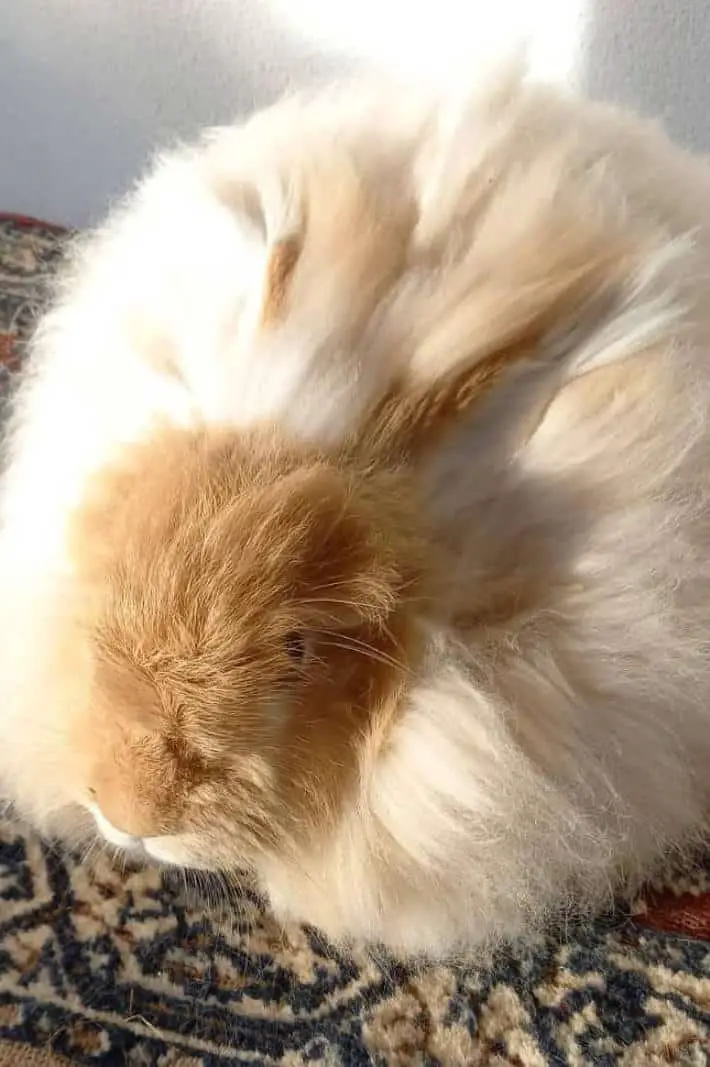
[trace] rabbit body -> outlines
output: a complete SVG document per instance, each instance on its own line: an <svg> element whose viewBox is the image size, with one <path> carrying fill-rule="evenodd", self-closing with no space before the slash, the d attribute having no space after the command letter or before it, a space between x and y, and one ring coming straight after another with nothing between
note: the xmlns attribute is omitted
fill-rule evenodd
<svg viewBox="0 0 710 1067"><path fill-rule="evenodd" d="M334 938L382 942L400 951L438 954L518 936L564 909L595 907L701 837L710 787L710 310L710 170L640 120L511 76L461 100L431 102L404 91L351 89L296 98L162 158L98 232L78 241L52 306L38 329L8 427L0 513L0 780L6 798L45 832L77 841L97 833L117 847L175 865L252 872L280 917L309 921Z"/></svg>

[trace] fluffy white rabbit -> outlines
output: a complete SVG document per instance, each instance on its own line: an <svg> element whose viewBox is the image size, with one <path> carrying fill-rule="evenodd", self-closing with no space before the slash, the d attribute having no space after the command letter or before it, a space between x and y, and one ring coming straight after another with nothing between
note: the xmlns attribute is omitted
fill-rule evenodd
<svg viewBox="0 0 710 1067"><path fill-rule="evenodd" d="M403 89L349 89L287 100L238 128L214 130L197 144L160 160L103 229L81 241L34 342L8 431L0 513L0 781L5 797L46 832L74 839L99 834L116 847L170 864L252 872L280 916L310 921L335 938L383 942L400 951L438 954L519 935L563 909L594 907L700 837L710 789L710 170L639 120L513 77L458 102L428 102Z"/></svg>

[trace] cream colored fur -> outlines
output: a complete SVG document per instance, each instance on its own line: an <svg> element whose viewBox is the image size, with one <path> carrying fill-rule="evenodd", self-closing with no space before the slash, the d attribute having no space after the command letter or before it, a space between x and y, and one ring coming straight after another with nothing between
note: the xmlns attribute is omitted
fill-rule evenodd
<svg viewBox="0 0 710 1067"><path fill-rule="evenodd" d="M285 102L240 128L220 130L160 161L99 233L79 242L61 291L37 335L9 430L0 517L0 772L7 798L48 832L90 832L92 806L70 736L71 696L64 680L86 669L85 649L62 644L73 579L67 529L91 476L158 425L251 427L269 422L286 435L332 449L360 433L387 390L436 390L446 376L515 348L494 386L413 457L423 513L450 555L449 582L434 605L423 598L417 619L427 646L390 726L361 739L357 788L344 799L336 825L300 854L261 854L255 872L279 914L321 925L330 936L385 942L400 950L439 953L521 934L560 909L594 906L700 835L710 790L710 171L635 118L511 78L448 108L399 91L351 90ZM303 248L276 324L262 323L267 267L277 242L304 234ZM178 835L154 842L153 855L176 862L201 863L200 840ZM121 846L125 840L97 813L98 828Z"/></svg>

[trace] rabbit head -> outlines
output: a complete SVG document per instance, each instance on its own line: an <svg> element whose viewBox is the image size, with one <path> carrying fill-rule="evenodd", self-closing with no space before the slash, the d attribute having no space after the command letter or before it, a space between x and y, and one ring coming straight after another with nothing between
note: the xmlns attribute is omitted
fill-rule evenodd
<svg viewBox="0 0 710 1067"><path fill-rule="evenodd" d="M286 846L336 814L357 769L357 747L378 717L385 719L417 654L413 607L423 579L423 551L409 485L402 473L375 472L283 444L271 433L244 435L170 430L130 450L117 467L101 473L74 519L73 544L78 578L76 611L77 633L88 649L90 681L86 697L74 720L75 744L84 756L84 798L105 837L118 846L139 849L160 860L196 866L250 864L258 852Z"/></svg>

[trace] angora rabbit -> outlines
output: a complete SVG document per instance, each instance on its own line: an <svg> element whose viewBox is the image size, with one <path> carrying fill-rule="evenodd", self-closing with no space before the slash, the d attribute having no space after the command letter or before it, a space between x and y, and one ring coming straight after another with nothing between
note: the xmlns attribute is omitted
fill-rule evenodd
<svg viewBox="0 0 710 1067"><path fill-rule="evenodd" d="M287 100L239 127L212 131L196 145L164 157L101 231L80 242L57 299L38 330L8 432L0 533L2 652L0 694L2 783L6 798L43 830L75 840L96 833L119 848L172 865L251 872L280 917L310 921L335 939L380 942L403 952L438 954L515 937L564 910L597 907L668 855L700 841L710 784L710 170L637 120L514 77L462 100L433 103L404 91L348 89Z"/></svg>

